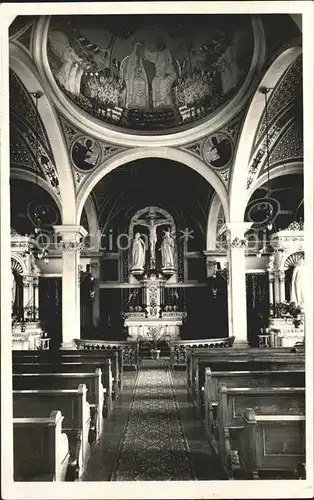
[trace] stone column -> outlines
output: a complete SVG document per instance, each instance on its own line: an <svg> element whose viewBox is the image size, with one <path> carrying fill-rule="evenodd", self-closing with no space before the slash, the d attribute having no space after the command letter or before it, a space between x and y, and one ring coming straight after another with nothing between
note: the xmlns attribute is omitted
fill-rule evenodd
<svg viewBox="0 0 314 500"><path fill-rule="evenodd" d="M37 276L35 278L34 276L32 281L33 281L32 285L33 294L34 314L34 321L38 322L39 320L39 280Z"/></svg>
<svg viewBox="0 0 314 500"><path fill-rule="evenodd" d="M79 270L81 242L81 238L87 235L87 231L82 226L70 225L64 225L62 226L54 226L54 229L57 234L61 235L62 239L58 246L62 251L62 345L61 349L75 349L74 338L80 338L80 288Z"/></svg>
<svg viewBox="0 0 314 500"><path fill-rule="evenodd" d="M32 316L33 300L32 277L28 275L24 275L23 278L23 317L24 321L31 320Z"/></svg>
<svg viewBox="0 0 314 500"><path fill-rule="evenodd" d="M246 294L246 283L245 274L246 270L245 261L245 250L247 245L247 241L244 234L250 229L253 223L246 223L228 222L221 228L220 233L227 232L227 253L229 277L228 278L228 306L229 336L235 336L235 347L248 347L247 332L247 317Z"/></svg>
<svg viewBox="0 0 314 500"><path fill-rule="evenodd" d="M274 305L274 275L273 271L269 271L268 277L269 281L269 303Z"/></svg>
<svg viewBox="0 0 314 500"><path fill-rule="evenodd" d="M274 274L274 303L276 304L280 303L280 285L279 274L279 270L276 270Z"/></svg>
<svg viewBox="0 0 314 500"><path fill-rule="evenodd" d="M100 317L100 308L99 304L100 296L100 264L101 252L91 256L90 264L91 268L91 273L94 279L94 289L95 293L93 301L93 326L96 327L99 325Z"/></svg>

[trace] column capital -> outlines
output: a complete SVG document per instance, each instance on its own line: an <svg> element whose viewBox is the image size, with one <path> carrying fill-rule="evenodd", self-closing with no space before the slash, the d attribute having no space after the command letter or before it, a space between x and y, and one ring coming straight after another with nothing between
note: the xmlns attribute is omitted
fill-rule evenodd
<svg viewBox="0 0 314 500"><path fill-rule="evenodd" d="M62 225L54 225L53 228L56 233L61 235L63 239L70 239L74 238L85 237L88 233L86 229L82 226L78 225L71 225L66 224Z"/></svg>
<svg viewBox="0 0 314 500"><path fill-rule="evenodd" d="M88 234L87 230L83 227L78 225L55 225L53 227L56 234L61 235L62 239L60 246L62 250L82 250L81 239Z"/></svg>

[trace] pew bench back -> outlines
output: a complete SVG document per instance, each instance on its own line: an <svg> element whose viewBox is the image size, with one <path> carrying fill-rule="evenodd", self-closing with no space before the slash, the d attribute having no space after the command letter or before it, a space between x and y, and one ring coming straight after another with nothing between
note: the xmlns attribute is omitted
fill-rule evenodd
<svg viewBox="0 0 314 500"><path fill-rule="evenodd" d="M245 410L243 417L243 428L240 451L240 456L243 469L246 477L252 479L259 479L261 471L276 471L279 473L283 471L289 471L293 474L305 460L305 415L257 415L251 407Z"/></svg>
<svg viewBox="0 0 314 500"><path fill-rule="evenodd" d="M13 390L13 414L14 418L21 418L42 417L52 411L51 409L56 409L61 412L63 416L62 429L68 436L70 452L70 464L71 468L70 475L73 477L80 477L86 465L89 455L89 435L91 422L90 411L90 407L86 400L86 395L87 389L84 384L80 384L77 390L63 389L65 390Z"/></svg>
<svg viewBox="0 0 314 500"><path fill-rule="evenodd" d="M66 474L69 458L69 449L68 438L62 431L62 416L60 411L52 411L49 417L33 418L13 418L14 467L14 481L64 481Z"/></svg>

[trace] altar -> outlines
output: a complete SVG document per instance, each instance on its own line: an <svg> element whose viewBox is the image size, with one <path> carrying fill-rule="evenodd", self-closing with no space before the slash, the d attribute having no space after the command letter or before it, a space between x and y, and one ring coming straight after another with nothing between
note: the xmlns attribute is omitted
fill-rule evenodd
<svg viewBox="0 0 314 500"><path fill-rule="evenodd" d="M124 314L124 324L128 330L128 336L130 340L138 339L158 341L179 339L180 328L187 314L182 310L176 286L177 282L177 251L174 238L175 228L173 218L164 210L158 207L146 207L135 214L131 221L130 232L134 234L132 249L129 261L129 282L134 287L128 302L127 309ZM158 237L157 228L161 226L165 227L163 236L160 241ZM149 234L141 233L137 230L141 226L148 229ZM161 254L161 261L158 260L156 250L157 246Z"/></svg>

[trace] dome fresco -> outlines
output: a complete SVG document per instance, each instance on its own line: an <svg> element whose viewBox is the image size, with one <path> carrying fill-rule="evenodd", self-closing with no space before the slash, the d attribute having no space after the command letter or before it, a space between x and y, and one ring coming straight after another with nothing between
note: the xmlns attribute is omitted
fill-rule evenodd
<svg viewBox="0 0 314 500"><path fill-rule="evenodd" d="M254 37L251 16L247 15L230 16L226 15L153 15L103 15L99 16L51 16L47 40L47 56L51 71L58 86L72 103L92 117L106 124L123 129L154 133L180 131L205 119L223 109L236 95L252 71L252 63L254 48Z"/></svg>

